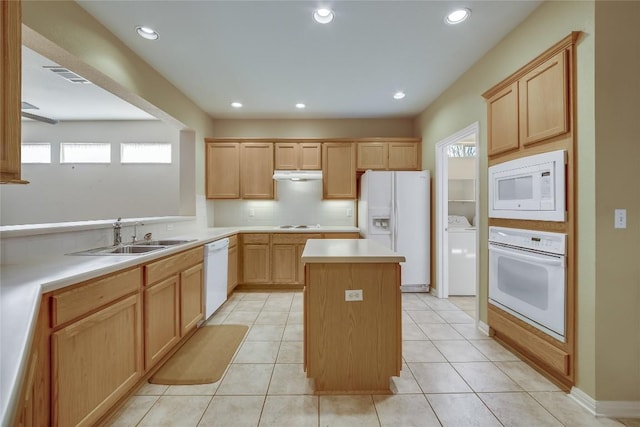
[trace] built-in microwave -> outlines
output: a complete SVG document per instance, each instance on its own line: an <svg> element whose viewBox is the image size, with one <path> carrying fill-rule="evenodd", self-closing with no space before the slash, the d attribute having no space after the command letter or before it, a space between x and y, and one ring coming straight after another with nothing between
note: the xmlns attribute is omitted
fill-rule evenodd
<svg viewBox="0 0 640 427"><path fill-rule="evenodd" d="M494 165L489 168L489 217L496 218L508 218L564 222L566 218L565 188L565 169L566 159L565 150L558 150L520 158Z"/></svg>

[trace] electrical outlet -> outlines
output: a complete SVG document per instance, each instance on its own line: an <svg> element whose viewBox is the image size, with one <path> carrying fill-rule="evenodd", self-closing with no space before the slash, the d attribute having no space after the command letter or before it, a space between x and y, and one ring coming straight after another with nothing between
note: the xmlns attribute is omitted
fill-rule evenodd
<svg viewBox="0 0 640 427"><path fill-rule="evenodd" d="M253 208L249 208L249 217L254 217L255 215L255 209Z"/></svg>
<svg viewBox="0 0 640 427"><path fill-rule="evenodd" d="M346 216L348 217L352 217L353 213L353 212L352 208L347 208L346 211Z"/></svg>
<svg viewBox="0 0 640 427"><path fill-rule="evenodd" d="M172 231L174 229L174 225L172 224L167 224L166 226L166 230L168 231Z"/></svg>
<svg viewBox="0 0 640 427"><path fill-rule="evenodd" d="M363 301L363 290L345 290L345 301Z"/></svg>

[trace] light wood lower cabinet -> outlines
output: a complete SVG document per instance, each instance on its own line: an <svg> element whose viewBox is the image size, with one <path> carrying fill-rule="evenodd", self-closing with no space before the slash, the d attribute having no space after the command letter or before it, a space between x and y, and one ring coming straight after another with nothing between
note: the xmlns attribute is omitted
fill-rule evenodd
<svg viewBox="0 0 640 427"><path fill-rule="evenodd" d="M158 362L180 339L179 294L179 275L174 275L156 284L145 289L145 365L146 369L150 368Z"/></svg>
<svg viewBox="0 0 640 427"><path fill-rule="evenodd" d="M278 284L304 284L304 266L301 261L301 256L305 245L308 239L317 239L322 238L322 234L273 234L271 237L271 257L272 261L271 270L271 283Z"/></svg>
<svg viewBox="0 0 640 427"><path fill-rule="evenodd" d="M143 373L142 354L142 338L141 303L139 294L135 294L108 306L57 331L52 334L52 367L53 425L66 426L91 426L97 420L140 379Z"/></svg>
<svg viewBox="0 0 640 427"><path fill-rule="evenodd" d="M185 335L191 330L196 327L198 322L203 319L204 313L204 287L203 264L198 264L180 273L180 316L181 336Z"/></svg>
<svg viewBox="0 0 640 427"><path fill-rule="evenodd" d="M266 233L262 234L242 234L242 283L251 284L265 284L269 282L270 276L270 257L269 234Z"/></svg>
<svg viewBox="0 0 640 427"><path fill-rule="evenodd" d="M230 295L238 284L238 246L237 244L238 240L237 235L229 236L228 263L227 288L227 295Z"/></svg>
<svg viewBox="0 0 640 427"><path fill-rule="evenodd" d="M149 369L164 357L189 331L193 330L204 316L203 261L204 256L202 247L197 247L156 261L145 266L145 368Z"/></svg>

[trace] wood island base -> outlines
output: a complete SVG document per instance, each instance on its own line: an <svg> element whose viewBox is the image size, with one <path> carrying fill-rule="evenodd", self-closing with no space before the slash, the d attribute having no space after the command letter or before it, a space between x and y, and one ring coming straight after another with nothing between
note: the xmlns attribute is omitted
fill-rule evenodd
<svg viewBox="0 0 640 427"><path fill-rule="evenodd" d="M304 365L308 377L315 379L315 394L390 394L390 376L399 376L402 362L400 267L399 262L358 262L333 262L329 259L324 263L307 261L305 266L304 311ZM361 290L362 300L346 300L357 298Z"/></svg>

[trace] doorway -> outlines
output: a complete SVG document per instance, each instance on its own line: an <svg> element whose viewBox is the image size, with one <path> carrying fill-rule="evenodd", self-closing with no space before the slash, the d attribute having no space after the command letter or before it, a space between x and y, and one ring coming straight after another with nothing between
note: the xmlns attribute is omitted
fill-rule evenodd
<svg viewBox="0 0 640 427"><path fill-rule="evenodd" d="M437 298L448 298L477 320L478 316L478 265L477 261L478 245L478 223L479 211L477 199L479 192L479 123L476 122L446 138L436 144L436 158L435 185L436 197L435 209L436 219L436 262L437 268L436 279Z"/></svg>

